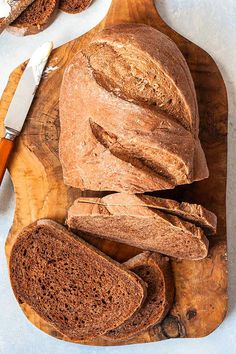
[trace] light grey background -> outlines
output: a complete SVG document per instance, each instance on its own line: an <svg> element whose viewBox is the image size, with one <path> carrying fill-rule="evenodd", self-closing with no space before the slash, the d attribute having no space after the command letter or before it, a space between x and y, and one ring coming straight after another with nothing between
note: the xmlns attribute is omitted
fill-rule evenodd
<svg viewBox="0 0 236 354"><path fill-rule="evenodd" d="M79 353L83 354L118 353L122 354L134 352L136 354L146 353L179 354L221 354L236 354L236 268L235 264L236 240L235 236L236 232L236 4L235 0L156 0L157 7L161 15L170 26L209 52L218 64L225 80L229 97L229 138L227 210L228 232L229 278L229 311L226 319L221 326L208 337L201 339L184 339L170 340L157 343L122 347L106 348L96 348L62 342L51 337L40 331L30 324L21 311L13 296L8 279L4 250L5 239L13 218L14 208L14 195L12 185L8 175L5 176L3 185L0 189L0 354L72 354ZM0 36L0 96L4 88L8 77L13 68L29 57L35 47L47 40L52 40L59 45L82 34L91 28L103 18L109 7L111 0L96 0L86 12L73 16L60 14L55 23L46 31L36 36L23 38L17 38L5 33Z"/></svg>

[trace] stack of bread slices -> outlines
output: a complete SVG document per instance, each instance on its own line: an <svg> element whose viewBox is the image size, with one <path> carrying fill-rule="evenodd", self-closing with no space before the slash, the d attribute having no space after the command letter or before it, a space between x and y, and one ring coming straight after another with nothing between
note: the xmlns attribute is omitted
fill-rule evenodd
<svg viewBox="0 0 236 354"><path fill-rule="evenodd" d="M86 9L91 4L92 0L0 0L0 33L5 29L11 33L20 36L35 34L45 29L54 21L59 9L65 12L73 14L78 13Z"/></svg>
<svg viewBox="0 0 236 354"><path fill-rule="evenodd" d="M208 168L198 135L199 119L195 89L187 63L176 45L165 35L150 27L143 25L126 24L105 29L94 38L89 45L76 55L65 71L60 94L60 121L61 131L59 144L64 183L75 188L97 191L97 197L81 197L69 208L65 225L60 225L50 220L38 220L21 231L12 249L9 266L12 286L18 302L29 306L40 316L70 340L82 342L101 336L108 341L121 342L134 337L160 323L171 309L174 298L174 285L171 267L171 258L199 260L208 256L208 238L216 233L216 216L202 206L158 197L158 191L172 189L182 184L190 184L208 177ZM94 237L122 243L139 249L139 254L121 265L85 241ZM143 193L155 191L155 196Z"/></svg>

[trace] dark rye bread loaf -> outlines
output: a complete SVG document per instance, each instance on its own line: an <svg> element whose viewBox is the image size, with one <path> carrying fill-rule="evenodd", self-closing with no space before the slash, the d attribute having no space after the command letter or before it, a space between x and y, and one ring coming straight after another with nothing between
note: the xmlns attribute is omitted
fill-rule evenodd
<svg viewBox="0 0 236 354"><path fill-rule="evenodd" d="M33 3L34 0L7 0L7 4L10 6L9 13L6 17L1 17L1 6L0 9L0 33L12 22L32 3Z"/></svg>
<svg viewBox="0 0 236 354"><path fill-rule="evenodd" d="M10 26L7 29L7 31L13 34L20 36L30 35L35 34L45 29L52 23L56 16L58 9L58 4L59 0L35 0L16 20L12 22Z"/></svg>
<svg viewBox="0 0 236 354"><path fill-rule="evenodd" d="M129 319L123 324L105 334L104 338L107 339L117 341L123 341L131 338L137 335L163 320L172 306L174 295L174 287L170 263L168 258L157 253L144 252L124 263L128 269L132 271L145 281L148 285L146 298L140 309Z"/></svg>
<svg viewBox="0 0 236 354"><path fill-rule="evenodd" d="M167 36L148 26L140 24L125 24L106 29L96 35L89 45L75 56L65 72L61 88L60 101L60 115L61 131L59 145L60 160L62 165L64 181L68 185L82 189L126 192L134 193L173 188L178 185L191 183L209 176L205 158L198 136L199 120L195 89L186 61L177 47Z"/></svg>
<svg viewBox="0 0 236 354"><path fill-rule="evenodd" d="M19 303L26 303L40 316L73 341L84 341L99 336L123 323L141 306L146 294L146 289L142 280L122 266L109 258L56 223L48 220L40 220L22 230L11 251L9 267L12 288Z"/></svg>
<svg viewBox="0 0 236 354"><path fill-rule="evenodd" d="M216 228L216 217L210 212L200 206L183 203L178 203L174 201L163 201L159 198L140 195L133 195L121 193L116 193L100 198L80 198L75 201L68 211L67 223L70 228L76 230L81 230L105 238L137 247L143 249L162 253L174 257L186 259L200 259L206 257L208 252L208 241L205 235L208 231L212 234Z"/></svg>
<svg viewBox="0 0 236 354"><path fill-rule="evenodd" d="M65 12L70 13L78 13L83 11L87 8L89 7L92 2L92 0L60 0L60 9Z"/></svg>

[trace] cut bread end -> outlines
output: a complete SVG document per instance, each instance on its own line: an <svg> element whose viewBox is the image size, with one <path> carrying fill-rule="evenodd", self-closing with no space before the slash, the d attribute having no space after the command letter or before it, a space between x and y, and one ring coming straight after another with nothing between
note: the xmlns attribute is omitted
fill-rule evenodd
<svg viewBox="0 0 236 354"><path fill-rule="evenodd" d="M51 24L57 15L58 7L59 0L35 0L18 18L7 27L7 31L15 35L22 36L36 34L45 29Z"/></svg>
<svg viewBox="0 0 236 354"><path fill-rule="evenodd" d="M7 1L9 4L11 8L9 14L5 17L0 18L0 33L11 23L18 17L19 17L22 12L31 4L32 4L34 0L10 0L12 1Z"/></svg>

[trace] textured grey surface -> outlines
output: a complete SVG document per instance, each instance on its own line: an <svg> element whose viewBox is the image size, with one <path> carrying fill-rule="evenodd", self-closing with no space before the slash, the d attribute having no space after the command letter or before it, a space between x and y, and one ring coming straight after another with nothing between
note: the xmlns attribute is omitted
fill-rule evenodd
<svg viewBox="0 0 236 354"><path fill-rule="evenodd" d="M7 175L0 190L0 342L0 354L62 354L66 353L97 354L103 353L118 354L127 354L133 352L137 354L145 353L206 354L232 354L236 353L236 267L234 263L236 251L236 113L236 5L235 0L156 0L158 10L167 23L176 30L206 50L217 62L225 80L229 98L229 137L227 205L229 275L229 312L223 324L208 337L200 339L184 339L170 340L158 343L110 348L95 348L62 342L48 336L31 325L20 310L13 296L8 279L4 250L5 239L13 218L14 208L14 193L10 180ZM56 22L46 31L34 37L22 38L16 38L4 33L0 38L0 95L5 85L7 78L12 69L28 57L34 48L45 40L53 40L58 45L81 34L96 24L105 15L111 0L96 0L90 9L65 25L72 27L70 31L60 31L60 23L65 24L68 15L60 15Z"/></svg>

